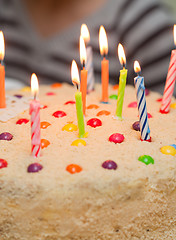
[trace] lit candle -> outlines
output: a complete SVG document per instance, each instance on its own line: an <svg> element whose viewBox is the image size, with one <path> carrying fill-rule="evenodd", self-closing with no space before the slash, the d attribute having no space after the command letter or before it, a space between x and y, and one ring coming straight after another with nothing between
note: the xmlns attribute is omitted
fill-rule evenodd
<svg viewBox="0 0 176 240"><path fill-rule="evenodd" d="M90 41L90 36L88 28L86 24L82 24L81 29L81 35L83 38L85 42L86 47L87 59L85 68L86 68L88 72L87 81L87 91L88 93L94 90L94 86L95 80L94 76L93 59L93 54L92 47L89 45Z"/></svg>
<svg viewBox="0 0 176 240"><path fill-rule="evenodd" d="M99 35L99 41L100 53L103 57L103 60L101 62L101 73L102 91L102 100L100 100L104 103L108 103L108 94L109 76L109 62L106 58L106 57L108 53L108 42L106 32L103 26L100 26Z"/></svg>
<svg viewBox="0 0 176 240"><path fill-rule="evenodd" d="M171 56L170 63L169 67L166 81L164 91L162 102L160 110L161 113L166 114L170 111L170 109L171 99L173 94L176 78L176 50L172 50ZM174 25L174 40L176 46L176 25Z"/></svg>
<svg viewBox="0 0 176 240"><path fill-rule="evenodd" d="M80 60L82 65L81 76L81 83L80 90L82 94L83 109L83 113L85 116L86 106L86 102L87 86L87 75L88 73L86 69L85 68L86 61L87 59L85 43L81 35L80 37Z"/></svg>
<svg viewBox="0 0 176 240"><path fill-rule="evenodd" d="M6 106L5 91L5 69L3 65L2 64L4 57L5 53L5 49L4 36L2 31L0 31L0 108L5 108Z"/></svg>
<svg viewBox="0 0 176 240"><path fill-rule="evenodd" d="M38 80L36 75L34 74L32 74L31 79L31 89L32 93L34 96L34 101L33 99L30 103L30 112L29 112L31 116L31 138L32 150L31 150L33 158L34 157L39 157L41 152L41 145L40 128L40 102L36 100L36 98L38 91Z"/></svg>
<svg viewBox="0 0 176 240"><path fill-rule="evenodd" d="M118 52L119 60L121 64L123 67L122 71L121 69L120 72L119 84L118 93L117 104L116 115L118 119L122 120L122 114L123 104L125 89L126 84L127 72L128 72L126 68L125 70L126 60L126 58L123 46L120 43L118 46Z"/></svg>
<svg viewBox="0 0 176 240"><path fill-rule="evenodd" d="M150 135L150 131L149 127L147 110L146 103L145 92L144 79L145 78L140 76L141 69L139 64L136 60L134 63L134 70L138 75L135 79L134 77L134 81L136 92L138 104L138 108L140 121L140 125L141 139L143 141L151 141Z"/></svg>
<svg viewBox="0 0 176 240"><path fill-rule="evenodd" d="M85 129L84 122L83 109L82 98L82 94L79 90L79 82L80 84L79 77L78 68L76 63L74 59L72 62L71 69L71 75L73 84L76 85L77 89L76 94L75 92L76 108L77 114L77 118L79 133L79 138L84 138L85 136Z"/></svg>

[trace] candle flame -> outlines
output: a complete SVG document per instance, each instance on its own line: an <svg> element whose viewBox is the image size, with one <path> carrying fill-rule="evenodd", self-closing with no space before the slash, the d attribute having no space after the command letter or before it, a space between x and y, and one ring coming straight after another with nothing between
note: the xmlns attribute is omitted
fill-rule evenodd
<svg viewBox="0 0 176 240"><path fill-rule="evenodd" d="M5 48L4 35L2 31L0 31L0 61L4 59L5 52Z"/></svg>
<svg viewBox="0 0 176 240"><path fill-rule="evenodd" d="M75 85L79 85L80 84L79 75L78 68L77 64L75 60L72 61L71 69L71 73L72 83Z"/></svg>
<svg viewBox="0 0 176 240"><path fill-rule="evenodd" d="M38 94L39 88L38 79L35 73L34 72L31 76L31 91L34 96L36 96L37 92Z"/></svg>
<svg viewBox="0 0 176 240"><path fill-rule="evenodd" d="M122 66L124 66L126 63L126 58L124 49L122 45L122 44L119 43L118 48L118 52L119 60Z"/></svg>
<svg viewBox="0 0 176 240"><path fill-rule="evenodd" d="M90 41L90 34L88 28L86 24L82 24L81 29L81 35L83 38L86 44Z"/></svg>
<svg viewBox="0 0 176 240"><path fill-rule="evenodd" d="M87 57L85 44L84 40L82 36L80 36L80 60L82 65L84 65L86 63Z"/></svg>
<svg viewBox="0 0 176 240"><path fill-rule="evenodd" d="M139 63L140 62L136 61L134 63L134 71L137 73L141 72L141 68Z"/></svg>
<svg viewBox="0 0 176 240"><path fill-rule="evenodd" d="M174 37L174 42L176 46L176 26L175 24L173 29Z"/></svg>
<svg viewBox="0 0 176 240"><path fill-rule="evenodd" d="M99 41L100 53L103 57L103 55L107 55L108 53L108 44L107 35L104 27L102 26L100 26L99 35Z"/></svg>

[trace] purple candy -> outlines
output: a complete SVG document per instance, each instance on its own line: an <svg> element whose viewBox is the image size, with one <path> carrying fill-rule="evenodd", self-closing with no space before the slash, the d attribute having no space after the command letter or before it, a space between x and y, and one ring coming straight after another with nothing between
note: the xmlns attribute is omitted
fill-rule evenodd
<svg viewBox="0 0 176 240"><path fill-rule="evenodd" d="M135 131L140 131L140 123L141 122L137 121L135 122L134 122L132 126Z"/></svg>
<svg viewBox="0 0 176 240"><path fill-rule="evenodd" d="M42 170L43 166L41 164L37 163L34 163L29 165L27 170L29 173L33 173L38 172L41 170Z"/></svg>
<svg viewBox="0 0 176 240"><path fill-rule="evenodd" d="M19 94L15 94L14 96L20 99L20 98L24 97L23 96Z"/></svg>
<svg viewBox="0 0 176 240"><path fill-rule="evenodd" d="M148 96L150 94L150 90L146 88L145 91L145 96Z"/></svg>
<svg viewBox="0 0 176 240"><path fill-rule="evenodd" d="M114 161L110 160L106 160L108 161L103 162L102 167L106 169L113 170L111 169L116 170L118 166L117 165Z"/></svg>
<svg viewBox="0 0 176 240"><path fill-rule="evenodd" d="M13 136L13 135L8 132L3 132L5 133L1 133L0 136L0 140L5 140L9 141L12 140Z"/></svg>

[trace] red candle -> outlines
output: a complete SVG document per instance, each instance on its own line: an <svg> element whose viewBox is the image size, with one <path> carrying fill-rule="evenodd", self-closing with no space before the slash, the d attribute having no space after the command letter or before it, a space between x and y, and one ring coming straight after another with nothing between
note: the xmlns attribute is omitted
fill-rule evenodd
<svg viewBox="0 0 176 240"><path fill-rule="evenodd" d="M30 103L30 112L29 112L31 116L31 138L32 150L31 148L32 156L35 157L39 157L41 152L41 145L40 128L40 102L36 100L36 96L38 92L38 80L36 75L34 74L32 74L31 79L31 90L34 96L34 101L33 99Z"/></svg>
<svg viewBox="0 0 176 240"><path fill-rule="evenodd" d="M4 40L4 36L2 31L0 31L0 104L0 108L4 108L6 107L5 94L5 69L3 65L1 63L3 61L5 53L5 49L4 44L5 46Z"/></svg>
<svg viewBox="0 0 176 240"><path fill-rule="evenodd" d="M85 68L86 61L87 59L85 43L81 35L80 37L80 59L82 66L83 69L81 71L81 81L80 90L82 94L83 109L83 113L85 116L86 106L86 102L87 86L87 76L88 72Z"/></svg>
<svg viewBox="0 0 176 240"><path fill-rule="evenodd" d="M103 57L103 59L101 63L101 73L102 91L102 102L108 103L108 94L109 76L109 62L106 58L107 53L108 55L108 45L107 36L105 30L103 26L101 26L99 32L99 38L100 52Z"/></svg>
<svg viewBox="0 0 176 240"><path fill-rule="evenodd" d="M160 110L161 113L166 114L168 113L170 109L171 99L173 94L176 78L176 50L172 50L170 62L168 73L165 85L164 93L163 95L162 102ZM176 43L176 25L174 25L174 35L175 45Z"/></svg>

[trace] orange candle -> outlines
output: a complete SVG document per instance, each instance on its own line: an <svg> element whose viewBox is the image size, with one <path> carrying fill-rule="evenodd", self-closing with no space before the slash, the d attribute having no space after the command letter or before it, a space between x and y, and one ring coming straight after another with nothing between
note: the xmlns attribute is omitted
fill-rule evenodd
<svg viewBox="0 0 176 240"><path fill-rule="evenodd" d="M5 94L5 69L3 65L1 63L3 61L5 53L4 40L4 36L2 31L0 31L0 104L0 108L4 108L6 107Z"/></svg>
<svg viewBox="0 0 176 240"><path fill-rule="evenodd" d="M85 43L81 35L80 37L80 59L83 69L81 71L81 81L80 90L82 94L83 109L83 113L85 116L86 108L86 102L87 86L87 76L88 72L85 68L87 54L86 56L86 50Z"/></svg>
<svg viewBox="0 0 176 240"><path fill-rule="evenodd" d="M101 26L99 32L99 38L100 54L104 57L101 63L101 73L102 91L102 102L107 103L108 101L108 94L109 76L109 62L106 58L106 56L108 53L108 42L106 32L103 26Z"/></svg>

